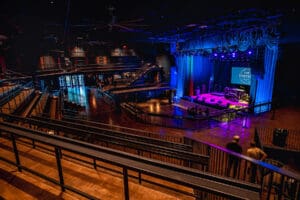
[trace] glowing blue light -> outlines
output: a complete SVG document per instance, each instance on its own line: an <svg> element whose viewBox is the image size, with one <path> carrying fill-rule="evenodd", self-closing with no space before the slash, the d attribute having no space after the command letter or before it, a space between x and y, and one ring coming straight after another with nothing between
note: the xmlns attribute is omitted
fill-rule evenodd
<svg viewBox="0 0 300 200"><path fill-rule="evenodd" d="M214 53L214 56L217 57L219 55L216 53Z"/></svg>
<svg viewBox="0 0 300 200"><path fill-rule="evenodd" d="M236 53L234 51L232 54L233 59L234 58L236 57Z"/></svg>
<svg viewBox="0 0 300 200"><path fill-rule="evenodd" d="M252 51L248 51L248 54L251 55L252 53Z"/></svg>
<svg viewBox="0 0 300 200"><path fill-rule="evenodd" d="M221 58L224 58L226 56L222 55L221 54Z"/></svg>

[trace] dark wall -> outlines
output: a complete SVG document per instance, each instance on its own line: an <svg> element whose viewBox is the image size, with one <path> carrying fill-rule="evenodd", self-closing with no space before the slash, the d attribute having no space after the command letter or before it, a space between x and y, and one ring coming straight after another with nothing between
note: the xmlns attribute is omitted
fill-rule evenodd
<svg viewBox="0 0 300 200"><path fill-rule="evenodd" d="M291 43L287 44L283 44L279 46L279 54L278 63L276 71L275 78L274 92L273 99L282 105L293 105L300 106L300 74L299 70L300 66L299 57L300 47L300 43Z"/></svg>

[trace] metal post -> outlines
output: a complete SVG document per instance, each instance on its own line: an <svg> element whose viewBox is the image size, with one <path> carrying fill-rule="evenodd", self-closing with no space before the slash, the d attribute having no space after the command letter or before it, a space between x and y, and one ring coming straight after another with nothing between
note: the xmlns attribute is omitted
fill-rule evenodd
<svg viewBox="0 0 300 200"><path fill-rule="evenodd" d="M129 193L128 178L128 171L124 166L123 171L123 175L124 189L125 200L129 200Z"/></svg>
<svg viewBox="0 0 300 200"><path fill-rule="evenodd" d="M16 164L19 172L23 171L22 170L20 162L19 155L17 147L15 138L13 134L11 134L12 143L13 145L13 149L15 154Z"/></svg>
<svg viewBox="0 0 300 200"><path fill-rule="evenodd" d="M59 175L59 179L61 188L61 191L65 192L63 191L65 191L64 182L62 167L60 157L60 149L59 147L55 147L55 151L57 166L58 171Z"/></svg>
<svg viewBox="0 0 300 200"><path fill-rule="evenodd" d="M283 194L284 190L284 177L282 174L280 180L279 195L278 193L279 197L277 198L282 199Z"/></svg>
<svg viewBox="0 0 300 200"><path fill-rule="evenodd" d="M271 172L268 185L267 194L267 200L269 200L271 195L271 191L273 182L273 178L274 174L273 173L275 172Z"/></svg>
<svg viewBox="0 0 300 200"><path fill-rule="evenodd" d="M138 173L138 180L140 185L142 182L141 176L141 172L139 170ZM141 152L139 149L137 152L139 156L141 156Z"/></svg>
<svg viewBox="0 0 300 200"><path fill-rule="evenodd" d="M59 157L61 160L63 156L61 148L59 148Z"/></svg>
<svg viewBox="0 0 300 200"><path fill-rule="evenodd" d="M35 142L34 138L33 140L32 138L32 147L35 148L36 147Z"/></svg>
<svg viewBox="0 0 300 200"><path fill-rule="evenodd" d="M294 196L295 197L297 198L295 199L300 199L300 190L299 192L300 188L300 182L297 181L295 184L295 192L296 192Z"/></svg>
<svg viewBox="0 0 300 200"><path fill-rule="evenodd" d="M243 175L243 180L246 180L246 176L248 169L248 163L246 159L245 162L245 163Z"/></svg>
<svg viewBox="0 0 300 200"><path fill-rule="evenodd" d="M138 178L139 182L140 185L142 183L141 172L139 170L138 174Z"/></svg>
<svg viewBox="0 0 300 200"><path fill-rule="evenodd" d="M97 165L96 160L97 159L93 158L93 163L94 169L97 169Z"/></svg>

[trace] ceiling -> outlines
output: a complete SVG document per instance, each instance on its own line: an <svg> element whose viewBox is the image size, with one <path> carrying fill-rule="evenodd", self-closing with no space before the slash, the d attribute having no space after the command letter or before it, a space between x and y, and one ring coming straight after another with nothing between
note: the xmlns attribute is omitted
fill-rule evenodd
<svg viewBox="0 0 300 200"><path fill-rule="evenodd" d="M70 0L70 10L69 14L70 18L70 23L75 24L104 21L110 18L107 8L111 5L115 7L115 14L119 20L128 20L142 18L144 19L145 23L156 29L160 28L162 29L192 23L196 23L219 16L225 15L235 11L251 8L264 8L270 10L280 10L285 12L289 12L298 7L297 3L282 3L282 1L256 1L258 0L245 1L227 0L226 3L219 3L216 1L207 1L205 2L197 0L180 0L176 1L172 0L153 0L149 1L135 0L103 0L99 1L95 0ZM29 18L28 17L34 18L39 21L58 23L64 23L66 17L68 0L39 0L41 1L31 0L24 1L20 0L2 0L0 4L1 15L10 18L14 18L17 22L22 23L21 17Z"/></svg>
<svg viewBox="0 0 300 200"><path fill-rule="evenodd" d="M56 40L64 40L66 36L73 36L73 41L77 38L83 38L95 41L122 38L119 40L130 39L142 39L147 38L153 35L180 30L184 30L195 25L206 26L209 22L211 26L216 22L211 19L217 19L222 20L222 16L232 15L234 12L236 17L243 14L240 12L248 8L265 9L270 13L282 13L286 20L283 30L286 37L290 36L296 40L296 35L300 32L297 27L298 21L296 20L299 16L299 11L297 3L288 3L281 1L260 1L256 0L246 1L228 0L221 3L216 1L210 1L190 0L180 0L176 1L172 0L153 0L149 1L137 0L103 0L99 1L95 0L42 0L38 1L34 0L2 0L0 4L0 33L14 38L19 36L30 37L30 41L54 36ZM112 17L108 9L111 5L115 9L113 13L115 20L114 24L118 24L124 21L133 20L137 20L129 31L121 28L104 28L104 25L111 25ZM285 37L285 41L290 40ZM68 10L68 2L70 6Z"/></svg>
<svg viewBox="0 0 300 200"><path fill-rule="evenodd" d="M12 65L29 68L35 66L39 56L51 49L67 50L70 47L78 42L87 42L93 44L110 45L114 42L113 46L125 44L123 42L139 42L141 41L149 43L138 44L140 48L151 54L150 50L155 49L153 43L158 41L157 36L171 35L178 32L182 33L195 31L207 27L208 32L217 28L221 31L231 25L229 18L236 20L240 18L247 17L244 12L246 9L251 15L252 10L264 10L267 14L274 15L281 12L282 18L280 30L282 43L291 43L300 42L300 29L299 24L300 12L300 8L296 2L279 1L263 0L265 1L251 0L247 1L235 0L218 1L212 0L207 1L195 0L83 0L0 0L0 34L9 37L5 42L1 41L0 48L0 54L5 53ZM128 20L137 20L133 31L115 27L111 29L107 26L103 29L103 25L115 25ZM108 8L112 5L115 9L113 12L114 20ZM246 21L242 20L233 25L243 26ZM263 19L265 15L258 15ZM68 15L68 3L70 4Z"/></svg>

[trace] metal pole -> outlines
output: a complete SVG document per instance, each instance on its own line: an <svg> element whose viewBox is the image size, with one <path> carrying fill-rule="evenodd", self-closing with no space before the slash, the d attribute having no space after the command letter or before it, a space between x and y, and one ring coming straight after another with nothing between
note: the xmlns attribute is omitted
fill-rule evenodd
<svg viewBox="0 0 300 200"><path fill-rule="evenodd" d="M16 164L19 172L23 171L22 170L20 162L19 155L17 147L16 142L14 135L15 134L11 134L12 143L13 145L13 149L15 154Z"/></svg>
<svg viewBox="0 0 300 200"><path fill-rule="evenodd" d="M271 172L268 185L267 192L267 200L269 200L271 195L271 191L273 182L273 178L274 174L273 173L275 172Z"/></svg>
<svg viewBox="0 0 300 200"><path fill-rule="evenodd" d="M94 169L97 169L97 165L96 160L97 159L93 158L93 163Z"/></svg>
<svg viewBox="0 0 300 200"><path fill-rule="evenodd" d="M128 178L128 171L124 166L123 171L123 175L124 189L125 200L129 200L129 193Z"/></svg>
<svg viewBox="0 0 300 200"><path fill-rule="evenodd" d="M142 183L141 172L140 170L138 173L138 179L140 185ZM141 153L138 149L138 155L141 156Z"/></svg>
<svg viewBox="0 0 300 200"><path fill-rule="evenodd" d="M61 191L65 192L63 191L65 191L64 182L62 167L60 157L60 149L59 147L55 147L55 151L57 166L58 171L59 175L59 179L61 188Z"/></svg>

